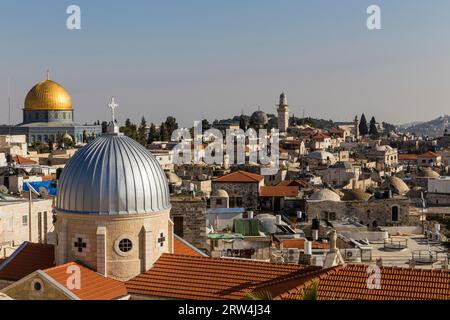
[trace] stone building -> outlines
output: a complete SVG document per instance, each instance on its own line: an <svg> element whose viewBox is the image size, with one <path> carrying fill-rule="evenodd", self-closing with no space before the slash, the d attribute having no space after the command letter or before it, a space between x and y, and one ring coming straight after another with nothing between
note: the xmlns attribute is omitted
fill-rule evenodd
<svg viewBox="0 0 450 320"><path fill-rule="evenodd" d="M195 197L187 195L180 195L178 196L171 196L171 202L172 206L170 215L174 225L174 234L182 238L198 248L202 249L206 249L207 203L206 197Z"/></svg>
<svg viewBox="0 0 450 320"><path fill-rule="evenodd" d="M279 104L277 109L278 115L278 128L280 133L286 133L289 126L289 107L286 94L283 92L280 96Z"/></svg>
<svg viewBox="0 0 450 320"><path fill-rule="evenodd" d="M352 218L364 225L367 225L373 228L380 226L388 226L409 225L410 203L408 197L399 196L395 196L388 198L378 199L360 190L348 190L341 200L338 194L330 190L325 191L321 190L313 194L306 202L306 210L307 214L310 219L314 218L325 219L331 221L341 220L345 218Z"/></svg>
<svg viewBox="0 0 450 320"><path fill-rule="evenodd" d="M98 273L107 277L124 281L150 269L162 253L173 253L173 225L169 216L171 206L167 181L164 173L157 161L145 148L133 140L118 133L118 127L111 125L108 129L108 134L101 136L76 153L67 164L58 183L58 196L56 206L56 230L57 244L55 250L55 258L57 266L72 261L79 261Z"/></svg>
<svg viewBox="0 0 450 320"><path fill-rule="evenodd" d="M257 209L259 206L259 192L261 187L264 186L264 178L263 176L243 171L237 171L218 178L212 182L212 192L215 193L220 189L221 189L227 192L229 196L229 206L232 208L239 207L243 207L247 209Z"/></svg>
<svg viewBox="0 0 450 320"><path fill-rule="evenodd" d="M8 196L0 196L0 259L5 255L9 255L12 251L26 241L45 244L50 242L49 236L53 229L53 213L52 211L53 199L33 199L31 207L31 216L30 213L30 208L28 199ZM30 237L31 230L31 239Z"/></svg>

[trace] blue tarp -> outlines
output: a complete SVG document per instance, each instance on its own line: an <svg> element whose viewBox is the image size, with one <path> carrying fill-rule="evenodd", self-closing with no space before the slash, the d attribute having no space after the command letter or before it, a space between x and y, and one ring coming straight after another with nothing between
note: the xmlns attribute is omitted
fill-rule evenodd
<svg viewBox="0 0 450 320"><path fill-rule="evenodd" d="M40 188L42 187L46 188L49 193L49 195L54 196L58 195L57 194L57 190L56 187L52 186L53 181L43 181L41 182L29 182L29 183L35 190L39 192ZM25 191L29 191L26 183L24 183L23 186L23 190Z"/></svg>

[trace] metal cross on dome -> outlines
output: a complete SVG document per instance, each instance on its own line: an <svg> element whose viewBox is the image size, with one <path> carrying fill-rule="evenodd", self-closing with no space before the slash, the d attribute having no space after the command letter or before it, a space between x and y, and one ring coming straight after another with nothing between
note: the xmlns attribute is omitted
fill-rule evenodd
<svg viewBox="0 0 450 320"><path fill-rule="evenodd" d="M111 108L112 118L112 123L114 124L116 123L115 116L115 109L119 106L115 101L115 97L112 97L110 103L108 105L109 108Z"/></svg>

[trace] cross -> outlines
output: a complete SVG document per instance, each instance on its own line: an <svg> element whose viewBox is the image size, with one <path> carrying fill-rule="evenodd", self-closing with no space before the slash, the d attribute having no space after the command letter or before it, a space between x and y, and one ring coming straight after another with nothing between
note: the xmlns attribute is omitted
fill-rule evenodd
<svg viewBox="0 0 450 320"><path fill-rule="evenodd" d="M158 238L158 243L159 243L161 247L163 247L165 240L166 240L163 233L161 233L160 236L160 238Z"/></svg>
<svg viewBox="0 0 450 320"><path fill-rule="evenodd" d="M84 242L83 242L82 238L78 238L78 241L74 243L74 246L77 248L79 253L82 253L83 251L87 246L88 245Z"/></svg>
<svg viewBox="0 0 450 320"><path fill-rule="evenodd" d="M116 123L115 118L115 109L119 106L115 101L115 97L113 97L112 96L111 101L108 105L109 109L110 107L112 111L112 121L114 125Z"/></svg>

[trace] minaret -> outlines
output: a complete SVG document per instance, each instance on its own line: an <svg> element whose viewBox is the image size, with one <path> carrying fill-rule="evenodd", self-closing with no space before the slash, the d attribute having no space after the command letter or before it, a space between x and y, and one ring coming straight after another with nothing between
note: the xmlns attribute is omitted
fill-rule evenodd
<svg viewBox="0 0 450 320"><path fill-rule="evenodd" d="M354 124L354 128L355 140L358 140L359 138L359 121L357 116L355 116Z"/></svg>
<svg viewBox="0 0 450 320"><path fill-rule="evenodd" d="M286 133L289 125L289 107L285 93L283 92L280 96L280 100L277 111L278 111L278 128L280 132L281 133Z"/></svg>

